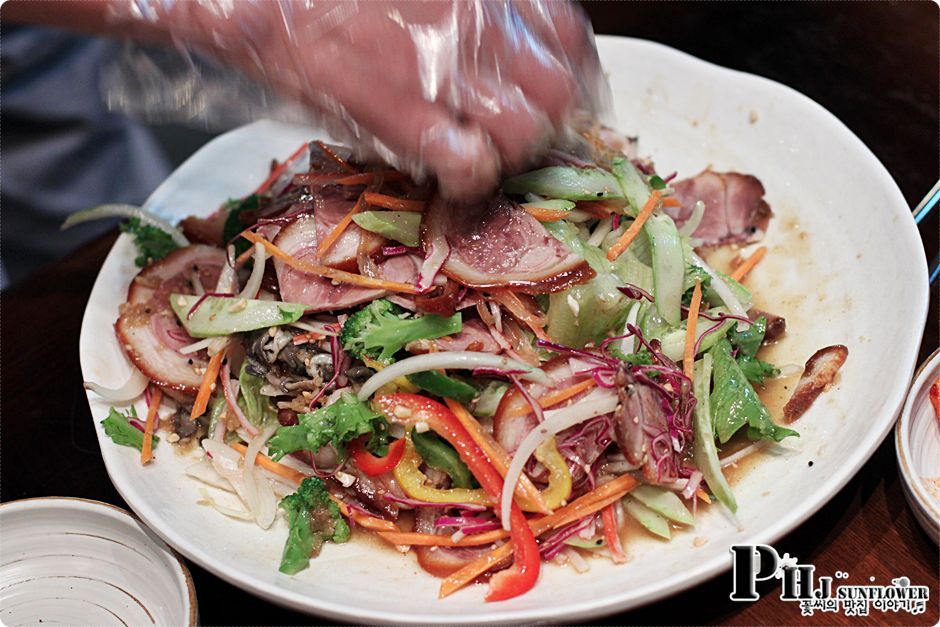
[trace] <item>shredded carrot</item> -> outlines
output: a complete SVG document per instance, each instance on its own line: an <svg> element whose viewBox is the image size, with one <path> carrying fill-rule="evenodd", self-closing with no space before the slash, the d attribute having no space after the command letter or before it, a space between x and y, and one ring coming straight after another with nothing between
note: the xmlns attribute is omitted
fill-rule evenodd
<svg viewBox="0 0 940 627"><path fill-rule="evenodd" d="M533 298L527 295L518 294L506 289L493 289L489 293L492 300L503 306L517 319L524 324L540 339L547 341L551 341L544 329L546 322Z"/></svg>
<svg viewBox="0 0 940 627"><path fill-rule="evenodd" d="M345 502L332 495L328 495L335 502L343 515L348 517L364 528L375 531L394 532L401 531L396 524L390 521L366 515L349 509ZM295 469L275 461L260 452L255 457L255 464L298 485L309 476ZM236 442L229 445L244 457L248 447L241 443Z"/></svg>
<svg viewBox="0 0 940 627"><path fill-rule="evenodd" d="M610 261L617 259L629 246L639 233L643 225L651 215L659 202L661 195L657 189L651 193L650 197L632 224L608 250L607 256Z"/></svg>
<svg viewBox="0 0 940 627"><path fill-rule="evenodd" d="M338 155L329 147L323 142L317 139L314 143L332 160L338 164L343 169L351 174L357 174L357 170Z"/></svg>
<svg viewBox="0 0 940 627"><path fill-rule="evenodd" d="M269 241L252 232L244 232L241 236L252 242L263 244L271 255L278 258L286 264L305 273L317 275L341 283L347 283L364 287L413 294L418 292L417 288L412 285L359 275L322 265L305 262L290 255Z"/></svg>
<svg viewBox="0 0 940 627"><path fill-rule="evenodd" d="M683 361L683 369L686 376L691 380L693 377L693 368L695 355L696 333L697 322L702 296L700 280L696 279L687 319L687 328L685 342L685 347Z"/></svg>
<svg viewBox="0 0 940 627"><path fill-rule="evenodd" d="M157 414L162 397L162 389L157 386L151 398L150 404L147 415L141 453L141 464L147 464L152 458L152 444L155 425Z"/></svg>
<svg viewBox="0 0 940 627"><path fill-rule="evenodd" d="M732 279L739 282L756 266L767 253L767 249L765 246L761 246L747 259L738 266L730 275Z"/></svg>
<svg viewBox="0 0 940 627"><path fill-rule="evenodd" d="M254 247L251 247L245 251L237 257L234 264L236 269L239 268L246 263L248 259L252 257L254 253Z"/></svg>
<svg viewBox="0 0 940 627"><path fill-rule="evenodd" d="M547 394L538 399L539 404L544 410L567 400L597 385L596 381L592 378L588 378L565 388ZM530 413L530 409L527 404L520 404L508 409L506 416L511 417L522 416Z"/></svg>
<svg viewBox="0 0 940 627"><path fill-rule="evenodd" d="M317 251L318 258L322 258L335 243L352 222L353 216L362 211L365 207L362 194L360 195L353 207L327 235L319 245Z"/></svg>
<svg viewBox="0 0 940 627"><path fill-rule="evenodd" d="M502 447L461 404L451 399L444 399L450 409L468 432L475 443L479 446L501 476L505 478L511 461L508 455ZM515 488L515 494L521 508L526 511L533 511L543 513L551 512L541 494L526 475L521 474Z"/></svg>
<svg viewBox="0 0 940 627"><path fill-rule="evenodd" d="M299 485L308 476L300 471L275 461L261 453L258 453L255 460L255 464L273 473ZM247 446L241 443L235 442L230 444L230 446L244 456L247 451Z"/></svg>
<svg viewBox="0 0 940 627"><path fill-rule="evenodd" d="M662 202L664 207L681 207L682 205L678 198L670 196L671 197L665 197Z"/></svg>
<svg viewBox="0 0 940 627"><path fill-rule="evenodd" d="M604 507L601 511L602 524L604 536L612 559L614 563L623 563L627 561L627 557L622 546L616 519L616 501Z"/></svg>
<svg viewBox="0 0 940 627"><path fill-rule="evenodd" d="M363 195L365 203L369 205L376 206L392 210L419 212L424 210L426 204L425 201L402 199L387 195L374 192L365 192Z"/></svg>
<svg viewBox="0 0 940 627"><path fill-rule="evenodd" d="M262 194L286 171L289 166L307 150L308 146L305 142L292 155L272 169L272 171L262 184L256 189L255 194Z"/></svg>
<svg viewBox="0 0 940 627"><path fill-rule="evenodd" d="M549 209L539 207L527 206L523 206L524 210L540 222L553 222L561 220L565 218L569 215L570 211Z"/></svg>
<svg viewBox="0 0 940 627"><path fill-rule="evenodd" d="M603 484L552 514L538 519L529 520L529 525L535 535L539 536L547 531L563 526L594 513L615 502L639 484L632 475L623 475ZM510 556L512 552L512 540L506 543L465 566L444 579L440 587L439 596L443 598L463 587Z"/></svg>
<svg viewBox="0 0 940 627"><path fill-rule="evenodd" d="M374 182L376 178L376 172L367 172L359 174L351 175L336 179L334 182L337 184L346 186L370 184ZM406 180L408 177L403 173L393 169L387 169L379 173L384 182L389 182Z"/></svg>
<svg viewBox="0 0 940 627"><path fill-rule="evenodd" d="M709 496L705 491L700 488L698 488L695 493L698 498L707 504L711 504L711 500Z"/></svg>
<svg viewBox="0 0 940 627"><path fill-rule="evenodd" d="M220 351L211 357L207 366L190 415L190 420L193 421L205 413L216 380L218 376L223 356L225 351Z"/></svg>

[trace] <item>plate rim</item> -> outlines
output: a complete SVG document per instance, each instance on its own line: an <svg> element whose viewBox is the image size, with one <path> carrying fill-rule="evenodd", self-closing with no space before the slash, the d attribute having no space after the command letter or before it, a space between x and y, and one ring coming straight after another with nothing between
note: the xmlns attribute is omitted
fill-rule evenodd
<svg viewBox="0 0 940 627"><path fill-rule="evenodd" d="M443 624L455 620L468 624L488 624L547 620L558 621L586 619L626 611L678 594L730 569L730 560L724 560L718 555L684 572L680 581L670 585L662 580L640 586L620 595L589 599L554 609L549 616L544 609L500 610L494 605L494 611L470 616L441 613L431 614L418 611L381 612L339 604L239 574L228 573L213 564L213 558L200 547L190 544L182 537L179 542L158 523L151 523L149 503L135 504L125 491L130 487L119 473L114 472L100 432L96 429L107 471L115 487L134 512L159 536L185 556L222 579L267 601L307 613L337 619L388 623ZM751 534L762 542L771 543L796 529L831 500L865 465L892 429L904 403L906 391L916 364L928 312L929 295L926 258L921 254L915 268L910 268L914 283L920 286L911 320L917 323L916 339L910 342L907 369L895 368L897 376L903 376L887 395L879 431L869 434L852 456L817 489L813 498L803 501L806 505L794 508L771 527ZM923 244L899 187L886 168L862 140L831 112L801 92L769 78L721 66L663 44L645 39L607 35L596 35L599 49L605 41L612 46L627 43L640 53L645 50L672 57L676 62L729 81L746 81L765 90L771 90L824 119L833 133L840 134L872 167L872 172L881 179L881 186L895 199L885 210L904 215L899 230L917 250L923 250ZM85 321L83 317L81 336L86 335ZM153 196L158 196L165 182L155 190ZM263 119L252 124L269 123ZM112 249L105 262L116 252ZM220 140L224 135L206 144Z"/></svg>

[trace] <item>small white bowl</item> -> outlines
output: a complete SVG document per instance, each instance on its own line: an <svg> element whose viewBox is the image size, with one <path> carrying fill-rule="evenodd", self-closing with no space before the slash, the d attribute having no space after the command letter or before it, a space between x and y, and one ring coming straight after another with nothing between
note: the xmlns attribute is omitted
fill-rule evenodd
<svg viewBox="0 0 940 627"><path fill-rule="evenodd" d="M12 501L0 505L0 529L3 533L0 548L0 623L7 625L35 625L42 623L101 625L152 625L195 626L197 622L197 603L193 583L187 568L173 550L125 510L98 501L54 497Z"/></svg>
<svg viewBox="0 0 940 627"><path fill-rule="evenodd" d="M921 367L916 374L896 428L896 448L899 468L904 481L905 495L918 521L935 543L940 544L940 424L928 397L930 387L940 374L940 350L936 350ZM932 491L927 483L931 481L936 482Z"/></svg>

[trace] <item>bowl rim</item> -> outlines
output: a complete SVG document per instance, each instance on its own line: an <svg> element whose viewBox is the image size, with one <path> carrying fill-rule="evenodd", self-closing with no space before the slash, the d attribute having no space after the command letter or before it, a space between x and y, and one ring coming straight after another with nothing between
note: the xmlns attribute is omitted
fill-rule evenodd
<svg viewBox="0 0 940 627"><path fill-rule="evenodd" d="M912 380L905 403L895 429L895 444L897 460L901 476L908 488L909 492L925 514L931 518L935 525L940 526L940 505L928 492L919 474L913 471L912 454L912 447L910 435L914 411L914 405L920 390L926 385L930 385L932 376L940 374L940 348L938 348L919 366Z"/></svg>
<svg viewBox="0 0 940 627"><path fill-rule="evenodd" d="M198 623L198 601L192 576L184 560L180 554L157 534L141 519L133 513L118 506L106 502L80 497L51 496L31 497L7 501L0 503L0 512L17 510L26 512L58 506L63 508L89 511L101 514L106 510L110 513L126 517L135 523L144 527L151 534L145 534L146 540L151 542L158 548L165 550L173 559L183 577L189 609L187 627L196 627Z"/></svg>
<svg viewBox="0 0 940 627"><path fill-rule="evenodd" d="M641 586L628 600L620 596L588 599L558 607L549 617L543 609L510 609L490 608L488 612L459 617L452 613L435 613L418 607L387 613L364 607L356 608L248 576L242 572L229 572L219 567L206 549L184 541L180 548L186 556L222 579L268 601L310 614L337 619L383 623L398 621L441 624L456 620L469 624L496 624L537 620L565 621L580 620L629 610L678 594L730 569L730 560L714 558L695 567L678 581L666 580ZM638 38L598 35L598 45L630 45L638 54L647 52L669 57L674 62L695 67L699 72L736 82L745 80L757 90L770 90L823 121L827 130L844 140L870 164L872 174L894 199L885 209L899 216L899 244L922 251L923 245L905 200L892 176L867 146L840 120L816 101L788 86L762 76L717 65L663 44ZM917 336L911 339L908 369L897 374L904 379L887 390L885 407L878 431L868 434L867 439L848 459L842 470L831 475L819 485L817 495L809 506L795 508L771 527L754 532L761 542L772 543L794 530L819 510L854 477L888 435L904 402L907 382L916 364L916 354L924 329L928 308L927 267L925 255L912 255L909 278L912 284L924 287L912 296L911 316ZM104 454L105 463L116 489L130 502L133 490L126 478L113 471L114 461L110 455ZM161 525L157 510L145 502L139 511L143 519L155 518L154 532L179 542L180 538ZM271 124L268 120L254 124ZM162 185L153 194L159 195Z"/></svg>

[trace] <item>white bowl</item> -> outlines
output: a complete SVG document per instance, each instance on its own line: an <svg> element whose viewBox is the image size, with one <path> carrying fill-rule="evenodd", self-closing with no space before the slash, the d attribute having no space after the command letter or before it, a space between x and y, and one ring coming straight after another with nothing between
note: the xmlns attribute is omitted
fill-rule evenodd
<svg viewBox="0 0 940 627"><path fill-rule="evenodd" d="M940 424L928 397L930 386L940 375L940 350L936 350L921 367L911 386L908 397L895 430L898 464L904 483L905 496L917 520L934 542L940 544ZM928 485L931 481L936 482L932 491Z"/></svg>
<svg viewBox="0 0 940 627"><path fill-rule="evenodd" d="M0 550L0 623L7 625L31 625L40 623L92 625L151 625L194 626L197 621L197 602L191 577L186 567L173 550L130 514L122 509L97 501L69 498L37 498L9 502L0 505L0 529L3 535Z"/></svg>
<svg viewBox="0 0 940 627"><path fill-rule="evenodd" d="M422 571L413 557L357 538L345 545L327 545L307 570L292 578L277 572L287 530L280 516L268 532L243 521L229 519L198 503L198 483L184 475L193 458L160 443L155 462L142 469L135 450L114 445L96 424L103 458L114 485L142 520L181 553L226 580L268 600L317 615L358 622L446 623L571 622L624 610L674 594L729 569L731 543L773 543L816 512L859 470L893 427L913 371L928 308L927 272L922 245L906 202L886 170L856 136L822 107L791 89L762 78L717 67L658 44L632 39L599 37L600 57L611 78L618 129L640 137L640 151L653 157L660 171L692 176L710 164L716 169L753 173L762 180L775 215L764 241L770 252L749 277L758 307L787 317L788 333L767 358L780 365L801 364L820 347L844 343L850 354L838 380L795 425L802 437L786 439L733 484L739 507L735 525L715 507L699 516L696 528L676 534L669 544L639 534L628 541L631 563L620 566L596 559L584 576L548 563L532 592L503 603L484 603L484 586L473 586L439 601L439 580ZM317 131L263 121L238 129L209 143L175 172L148 200L147 207L174 221L191 214L207 215L227 199L249 193L266 175L272 158L283 159L302 143L320 136ZM80 341L83 378L114 388L125 382L129 371L112 327L135 272L133 244L127 235L120 237L103 266L87 305ZM95 423L107 415L109 404L88 392Z"/></svg>

